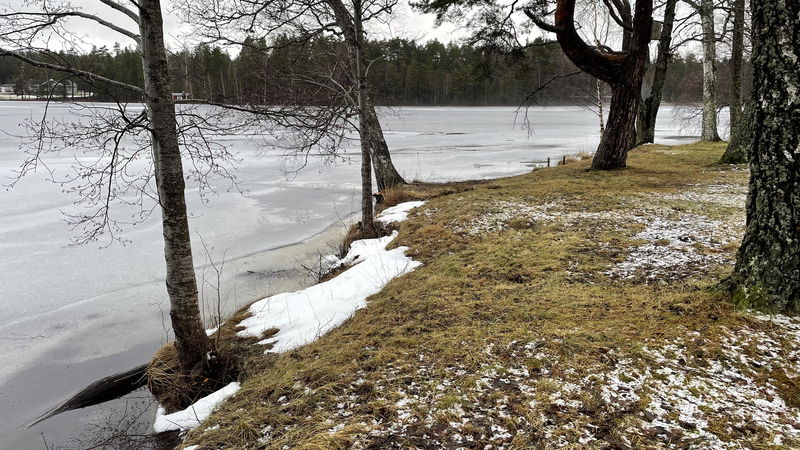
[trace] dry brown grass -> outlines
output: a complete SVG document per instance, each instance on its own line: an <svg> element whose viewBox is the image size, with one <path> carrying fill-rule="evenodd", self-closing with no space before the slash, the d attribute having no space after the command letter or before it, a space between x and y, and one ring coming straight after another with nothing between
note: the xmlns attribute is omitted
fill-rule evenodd
<svg viewBox="0 0 800 450"><path fill-rule="evenodd" d="M150 392L168 412L173 412L189 406L187 395L192 391L192 380L182 373L177 351L172 343L166 343L154 355L146 372Z"/></svg>
<svg viewBox="0 0 800 450"><path fill-rule="evenodd" d="M645 343L670 342L697 330L711 342L722 332L756 324L730 306L724 293L712 289L729 268L721 267L699 277L668 284L644 284L605 277L602 271L624 258L640 225L627 222L568 228L557 223L513 224L504 230L476 235L455 231L455 224L464 224L497 208L496 200L535 205L558 201L568 211L601 211L623 207L621 200L651 193L675 192L691 184L730 182L744 183L744 177L712 169L724 146L699 144L681 147L649 146L632 152L627 170L611 172L588 171L587 160L511 178L475 183L415 184L391 193L393 201L424 197L428 202L402 226L396 244L411 247L408 253L425 265L410 274L394 280L370 299L368 306L338 328L309 345L260 363L255 356L242 390L198 430L189 433L185 444L201 444L201 448L347 448L355 444L368 448L430 446L437 433L445 433L454 416L439 416L442 425L404 429L403 434L369 436L374 423L392 423L398 419L397 393L420 388L419 397L445 379L453 383L438 391L437 405L461 404L487 366L501 368L521 364L534 375L547 369L550 378L539 380L537 395L545 399L554 388L548 380L562 376L584 378L603 368L613 368L621 354L636 358ZM605 417L600 409L595 420L605 427L608 442L640 411L634 408L618 417ZM524 448L544 444L535 428L516 434L511 447ZM538 424L540 411L533 411L526 402L510 403L510 416L528 418L530 424ZM516 395L498 385L479 400L488 404ZM532 341L546 358L517 355L515 348ZM713 345L689 342L688 354L712 354ZM582 401L591 410L598 400L586 392ZM568 421L556 411L545 411L551 421ZM783 380L787 392L796 392L796 383ZM468 446L479 447L492 442L476 440ZM410 413L425 417L426 409L415 409ZM722 215L735 213L722 209L714 213ZM464 371L454 379L453 368ZM476 437L486 431L475 427Z"/></svg>

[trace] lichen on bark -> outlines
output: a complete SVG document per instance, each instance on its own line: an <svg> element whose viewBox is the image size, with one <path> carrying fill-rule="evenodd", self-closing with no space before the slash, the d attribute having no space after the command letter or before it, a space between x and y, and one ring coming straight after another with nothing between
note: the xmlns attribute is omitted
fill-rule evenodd
<svg viewBox="0 0 800 450"><path fill-rule="evenodd" d="M752 4L753 16L753 64L754 68L753 141L749 154L751 171L750 188L747 203L747 226L734 271L730 279L735 301L743 305L773 312L800 313L800 133L800 100L793 90L800 86L800 48L786 43L796 42L800 32L800 2L793 0L754 0Z"/></svg>

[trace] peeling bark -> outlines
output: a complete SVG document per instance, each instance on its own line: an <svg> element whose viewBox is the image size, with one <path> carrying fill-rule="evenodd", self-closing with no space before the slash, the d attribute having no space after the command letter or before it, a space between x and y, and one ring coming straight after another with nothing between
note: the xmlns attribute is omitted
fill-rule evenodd
<svg viewBox="0 0 800 450"><path fill-rule="evenodd" d="M735 301L744 306L770 311L796 313L800 312L800 133L800 56L800 48L796 45L800 33L800 3L796 0L753 0L753 63L754 69L753 144L750 150L751 179L747 205L747 227L731 280Z"/></svg>
<svg viewBox="0 0 800 450"><path fill-rule="evenodd" d="M175 105L172 99L164 39L160 0L141 0L138 4L140 9L139 24L142 46L141 50L144 74L145 100L150 121L152 146L156 182L162 216L162 226L166 267L166 284L170 302L170 315L177 348L183 371L188 373L198 363L206 360L209 342L200 316L197 285L195 277L185 197L185 187L175 114Z"/></svg>

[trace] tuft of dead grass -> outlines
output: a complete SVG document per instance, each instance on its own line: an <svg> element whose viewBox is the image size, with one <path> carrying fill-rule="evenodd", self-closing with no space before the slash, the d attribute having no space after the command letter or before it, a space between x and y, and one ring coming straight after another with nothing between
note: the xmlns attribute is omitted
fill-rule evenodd
<svg viewBox="0 0 800 450"><path fill-rule="evenodd" d="M177 411L188 406L188 397L193 389L193 383L191 377L182 373L177 351L173 343L167 343L158 349L152 358L146 372L148 388L161 405L169 412Z"/></svg>

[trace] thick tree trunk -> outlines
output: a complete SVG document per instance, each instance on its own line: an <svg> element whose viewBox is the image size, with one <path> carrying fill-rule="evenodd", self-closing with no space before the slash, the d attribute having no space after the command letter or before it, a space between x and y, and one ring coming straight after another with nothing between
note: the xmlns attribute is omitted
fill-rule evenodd
<svg viewBox="0 0 800 450"><path fill-rule="evenodd" d="M654 143L656 122L666 78L666 74L670 55L670 50L677 0L668 0L665 6L664 18L661 33L659 38L657 58L654 67L653 81L650 93L640 106L637 130L637 144Z"/></svg>
<svg viewBox="0 0 800 450"><path fill-rule="evenodd" d="M731 85L729 99L730 122L731 137L735 132L735 130L738 126L742 111L742 97L741 93L744 44L745 10L745 0L735 0L733 6L733 13L734 17L733 22L731 53Z"/></svg>
<svg viewBox="0 0 800 450"><path fill-rule="evenodd" d="M714 6L712 0L701 0L700 9L699 13L701 18L703 53L703 102L702 123L701 140L706 141L720 141L717 128L717 101L716 78L716 39L714 23Z"/></svg>
<svg viewBox="0 0 800 450"><path fill-rule="evenodd" d="M648 48L652 25L652 0L636 0L629 38L623 38L625 42L622 53L603 52L585 43L576 30L574 17L575 9L575 0L558 0L555 13L555 29L557 40L564 52L576 66L590 74L608 83L612 89L612 100L609 108L607 125L593 160L592 168L604 170L625 168L628 151L634 146L636 137L635 125L637 114L637 108L647 60L649 55Z"/></svg>
<svg viewBox="0 0 800 450"><path fill-rule="evenodd" d="M378 191L382 192L387 189L399 185L406 184L406 182L396 169L392 161L387 144L385 140L381 125L373 104L368 99L368 105L366 118L367 132L369 136L369 142L373 167Z"/></svg>
<svg viewBox="0 0 800 450"><path fill-rule="evenodd" d="M138 3L140 11L140 26L146 105L150 121L155 176L162 215L162 225L166 266L166 284L170 302L170 314L176 345L184 372L189 372L198 362L205 361L209 344L200 315L185 199L185 185L176 125L175 108L171 93L163 31L160 0L142 0Z"/></svg>
<svg viewBox="0 0 800 450"><path fill-rule="evenodd" d="M747 206L747 227L731 280L735 291L734 299L741 305L771 311L800 313L800 135L797 131L800 127L800 49L796 44L800 29L800 3L796 0L753 0L753 64L754 68L753 143L750 153L751 180Z"/></svg>
<svg viewBox="0 0 800 450"><path fill-rule="evenodd" d="M628 151L635 146L636 138L636 131L635 127L639 94L641 87L641 75L638 79L638 87L636 83L637 75L632 75L630 83L612 85L612 95L606 127L592 162L592 169L609 170L625 168ZM642 75L645 70L645 60L641 60L639 71Z"/></svg>
<svg viewBox="0 0 800 450"><path fill-rule="evenodd" d="M732 134L728 145L725 152L720 160L720 164L742 164L748 162L748 155L753 142L753 106L751 100L737 121L737 125L732 130Z"/></svg>

